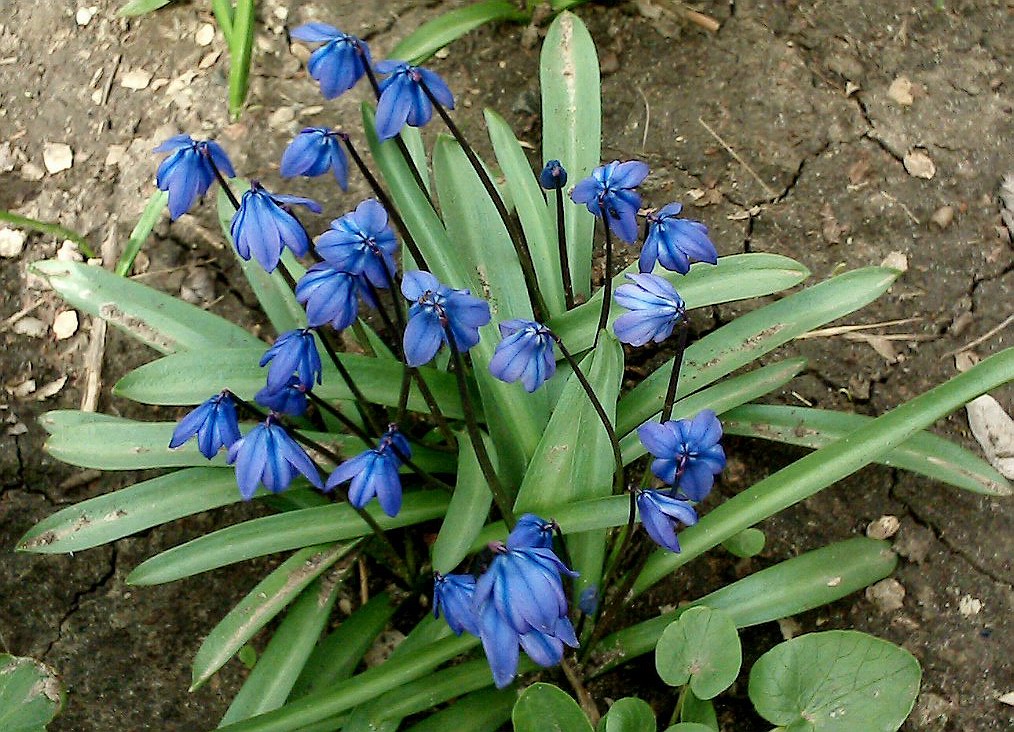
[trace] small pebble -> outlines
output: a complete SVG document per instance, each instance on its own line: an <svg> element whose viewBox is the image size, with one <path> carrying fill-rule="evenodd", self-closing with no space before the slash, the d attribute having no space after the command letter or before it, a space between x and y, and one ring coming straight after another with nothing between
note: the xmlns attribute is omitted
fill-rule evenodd
<svg viewBox="0 0 1014 732"><path fill-rule="evenodd" d="M195 41L198 46L204 47L211 44L215 35L215 30L213 25L209 23L202 23L199 27L195 34Z"/></svg>
<svg viewBox="0 0 1014 732"><path fill-rule="evenodd" d="M26 234L22 231L4 227L6 228L0 229L0 257L5 257L7 258L19 256L25 248Z"/></svg>
<svg viewBox="0 0 1014 732"><path fill-rule="evenodd" d="M867 588L866 597L883 613L893 612L902 608L905 595L905 588L896 580L892 578L887 578Z"/></svg>
<svg viewBox="0 0 1014 732"><path fill-rule="evenodd" d="M923 150L915 149L904 156L903 160L903 164L906 170L911 176L924 179L932 179L936 173L935 165L930 157Z"/></svg>
<svg viewBox="0 0 1014 732"><path fill-rule="evenodd" d="M143 90L148 87L153 77L153 74L143 69L135 69L128 72L121 77L120 84L122 87L133 90Z"/></svg>
<svg viewBox="0 0 1014 732"><path fill-rule="evenodd" d="M90 6L88 7L79 7L76 12L75 17L76 22L78 25L83 27L88 25L98 11L98 6Z"/></svg>
<svg viewBox="0 0 1014 732"><path fill-rule="evenodd" d="M947 205L949 206L942 206L933 213L930 220L941 229L946 229L952 222L955 214L954 207Z"/></svg>
<svg viewBox="0 0 1014 732"><path fill-rule="evenodd" d="M51 175L71 168L73 164L73 152L70 146L64 143L55 143L45 142L43 149L43 161L46 169Z"/></svg>
<svg viewBox="0 0 1014 732"><path fill-rule="evenodd" d="M13 324L12 329L17 334L36 338L40 338L44 337L48 329L46 323L32 316L28 316L20 319Z"/></svg>
<svg viewBox="0 0 1014 732"><path fill-rule="evenodd" d="M896 516L890 515L885 515L872 522L867 528L866 533L869 538L881 540L887 539L895 535L898 531L900 527L900 521Z"/></svg>
<svg viewBox="0 0 1014 732"><path fill-rule="evenodd" d="M79 319L76 311L72 309L62 311L55 316L52 328L56 340L63 340L69 338L77 332L79 325Z"/></svg>

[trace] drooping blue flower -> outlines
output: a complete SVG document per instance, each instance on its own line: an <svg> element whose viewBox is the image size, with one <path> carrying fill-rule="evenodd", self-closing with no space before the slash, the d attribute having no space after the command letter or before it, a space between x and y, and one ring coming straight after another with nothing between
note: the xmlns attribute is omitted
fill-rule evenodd
<svg viewBox="0 0 1014 732"><path fill-rule="evenodd" d="M634 283L620 285L616 290L614 298L617 304L631 311L618 317L614 323L614 331L619 341L635 346L641 346L651 341L659 343L671 335L673 328L685 315L685 304L675 289L664 277L650 274L626 274L627 278Z"/></svg>
<svg viewBox="0 0 1014 732"><path fill-rule="evenodd" d="M476 581L471 574L452 574L444 575L434 573L433 614L436 619L442 613L448 625L455 634L460 636L462 632L466 631L473 635L479 635L473 600Z"/></svg>
<svg viewBox="0 0 1014 732"><path fill-rule="evenodd" d="M238 253L245 261L253 256L268 273L273 272L278 265L283 248L287 247L300 257L309 251L310 239L302 225L291 212L290 205L301 205L318 214L321 210L320 205L308 198L270 193L256 181L252 181L250 189L243 194L240 207L232 219L230 231Z"/></svg>
<svg viewBox="0 0 1014 732"><path fill-rule="evenodd" d="M287 384L279 389L273 389L269 386L264 387L256 393L254 398L257 403L275 412L292 416L303 416L307 410L307 388L301 384L298 378L293 374Z"/></svg>
<svg viewBox="0 0 1014 732"><path fill-rule="evenodd" d="M280 170L282 177L287 178L296 176L315 177L332 170L339 185L343 191L347 190L348 182L348 164L346 154L342 145L339 133L325 127L309 127L303 129L286 148L281 159Z"/></svg>
<svg viewBox="0 0 1014 732"><path fill-rule="evenodd" d="M376 199L368 199L361 202L355 210L331 222L331 228L320 236L316 244L317 253L336 269L356 274L364 274L376 288L387 288L393 279L395 268L394 254L397 250L397 241L388 221L388 213Z"/></svg>
<svg viewBox="0 0 1014 732"><path fill-rule="evenodd" d="M636 188L648 176L649 168L645 163L638 161L614 162L595 168L590 176L579 182L571 193L571 198L574 202L585 205L592 214L605 217L611 230L624 242L631 243L637 240L638 229L636 217L641 205L641 197Z"/></svg>
<svg viewBox="0 0 1014 732"><path fill-rule="evenodd" d="M680 492L693 501L702 501L711 490L715 476L724 469L726 462L725 452L719 442L722 436L722 426L713 410L703 410L691 419L671 420L661 424L650 422L638 427L638 435L645 448L656 458L652 464L652 471L658 478L678 488Z"/></svg>
<svg viewBox="0 0 1014 732"><path fill-rule="evenodd" d="M175 220L188 211L196 200L205 195L216 178L213 165L225 176L231 178L235 177L235 172L224 150L214 141L195 141L187 133L171 137L153 150L157 153L171 153L158 167L156 179L158 189L169 192L169 208L171 219Z"/></svg>
<svg viewBox="0 0 1014 732"><path fill-rule="evenodd" d="M329 24L315 22L302 25L291 31L291 37L309 43L321 42L325 44L315 50L308 59L307 68L310 76L319 82L322 94L327 99L332 99L349 90L364 76L371 61L368 45L356 36L344 33Z"/></svg>
<svg viewBox="0 0 1014 732"><path fill-rule="evenodd" d="M536 322L519 319L502 322L499 326L502 340L496 347L495 352L489 364L490 373L499 380L510 383L520 380L527 392L532 393L555 373L556 365L553 349L554 340L550 329Z"/></svg>
<svg viewBox="0 0 1014 732"><path fill-rule="evenodd" d="M431 120L433 109L430 100L423 89L423 83L437 102L447 109L454 109L454 97L442 78L433 71L397 60L386 60L375 65L377 72L390 75L379 83L381 95L377 106L375 124L378 137L382 141L396 136L406 124L415 127L425 126Z"/></svg>
<svg viewBox="0 0 1014 732"><path fill-rule="evenodd" d="M336 329L340 331L352 325L358 317L359 297L372 307L376 305L371 292L366 288L363 276L338 270L326 262L316 264L309 268L297 284L295 293L298 301L306 307L308 326L317 327L329 323Z"/></svg>
<svg viewBox="0 0 1014 732"><path fill-rule="evenodd" d="M262 368L270 362L270 366L267 378L267 384L270 389L277 390L288 384L294 373L300 382L306 389L312 389L315 382L320 385L322 377L322 365L312 330L308 329L297 329L282 333L260 360L259 364Z"/></svg>
<svg viewBox="0 0 1014 732"><path fill-rule="evenodd" d="M411 459L411 450L405 438L393 424L380 440L377 447L363 452L339 465L327 480L325 490L329 491L350 480L349 502L357 508L362 508L376 496L382 509L388 516L395 517L400 510L402 501L402 487L398 471L404 459Z"/></svg>
<svg viewBox="0 0 1014 732"><path fill-rule="evenodd" d="M554 159L547 162L539 176L539 181L542 188L548 190L562 189L566 185L568 178L567 172L559 160Z"/></svg>
<svg viewBox="0 0 1014 732"><path fill-rule="evenodd" d="M231 395L227 392L223 392L210 398L183 417L175 428L169 444L169 448L178 448L196 434L200 452L210 460L216 455L221 447L229 447L241 438L236 410Z"/></svg>
<svg viewBox="0 0 1014 732"><path fill-rule="evenodd" d="M684 274L690 270L691 260L717 264L717 250L708 237L708 229L703 223L678 217L682 210L682 204L674 202L647 216L648 231L639 260L639 270L643 273L651 272L656 261L666 269Z"/></svg>
<svg viewBox="0 0 1014 732"><path fill-rule="evenodd" d="M271 492L278 493L286 489L297 473L301 473L317 488L323 487L317 468L307 454L273 417L269 416L265 421L231 446L228 455L228 463L235 464L237 481L243 500L250 500L261 483Z"/></svg>
<svg viewBox="0 0 1014 732"><path fill-rule="evenodd" d="M407 365L414 367L428 363L447 340L444 323L450 328L457 352L465 352L477 344L479 340L478 328L487 324L491 318L489 306L486 302L471 295L468 289L456 290L442 284L430 272L414 271L405 274L402 281L402 293L412 303L404 336L404 349Z"/></svg>
<svg viewBox="0 0 1014 732"><path fill-rule="evenodd" d="M557 524L553 521L549 521L531 513L526 513L520 517L507 538L506 545L509 549L522 548L534 548L553 549L553 537Z"/></svg>
<svg viewBox="0 0 1014 732"><path fill-rule="evenodd" d="M681 552L676 532L676 525L681 524L689 526L697 523L698 517L696 511L687 500L673 497L666 492L654 490L638 490L636 501L643 525L652 540L661 546L675 553Z"/></svg>

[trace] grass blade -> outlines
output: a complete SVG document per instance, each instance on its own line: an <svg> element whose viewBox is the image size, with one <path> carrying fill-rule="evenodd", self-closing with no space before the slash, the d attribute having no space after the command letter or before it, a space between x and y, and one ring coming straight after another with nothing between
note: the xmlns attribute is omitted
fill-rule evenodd
<svg viewBox="0 0 1014 732"><path fill-rule="evenodd" d="M150 198L144 209L140 218L131 233L128 242L115 267L115 274L126 277L129 273L137 256L158 220L166 209L168 201L168 192L157 190Z"/></svg>
<svg viewBox="0 0 1014 732"><path fill-rule="evenodd" d="M6 210L0 210L0 222L9 223L16 227L39 232L46 235L53 236L59 239L66 239L75 243L83 254L89 258L93 258L97 255L84 237L77 233L58 224L42 221L22 216Z"/></svg>
<svg viewBox="0 0 1014 732"><path fill-rule="evenodd" d="M459 450L457 479L451 499L432 550L432 563L434 571L449 575L466 558L472 544L486 522L493 497L486 484L474 450L469 439L463 435L458 435ZM487 447L493 455L491 441L487 440Z"/></svg>
<svg viewBox="0 0 1014 732"><path fill-rule="evenodd" d="M446 12L425 23L396 45L387 57L403 60L413 64L422 63L438 50L483 24L496 21L509 21L524 22L528 20L528 15L517 8L515 4L507 0L483 0Z"/></svg>
<svg viewBox="0 0 1014 732"><path fill-rule="evenodd" d="M142 15L158 9L170 3L173 0L132 0L119 8L117 14L123 17L132 17Z"/></svg>
<svg viewBox="0 0 1014 732"><path fill-rule="evenodd" d="M235 8L232 15L231 40L229 45L230 57L229 90L229 113L233 120L238 119L248 91L249 72L252 58L255 15L255 0L236 0Z"/></svg>

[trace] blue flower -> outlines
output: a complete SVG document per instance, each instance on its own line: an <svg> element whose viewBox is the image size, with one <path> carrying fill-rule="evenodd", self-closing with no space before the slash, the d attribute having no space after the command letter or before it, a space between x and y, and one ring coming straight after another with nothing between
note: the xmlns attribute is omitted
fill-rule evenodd
<svg viewBox="0 0 1014 732"><path fill-rule="evenodd" d="M585 204L590 212L597 216L605 216L611 230L624 242L633 243L637 238L638 229L636 217L641 205L641 196L635 189L648 174L649 168L645 163L638 161L614 161L594 169L591 176L579 182L571 193L571 198L575 203Z"/></svg>
<svg viewBox="0 0 1014 732"><path fill-rule="evenodd" d="M312 389L315 380L320 385L322 377L322 365L313 333L310 329L297 329L282 333L258 363L262 367L271 362L267 379L267 385L272 390L278 390L287 385L294 373L298 377L299 383L307 389Z"/></svg>
<svg viewBox="0 0 1014 732"><path fill-rule="evenodd" d="M454 109L454 101L452 93L441 77L430 70L400 61L390 60L375 64L376 71L390 75L379 84L381 95L377 106L375 124L378 137L382 141L396 136L406 124L415 127L425 126L430 120L433 112L432 105L423 88L423 83L437 102L448 109Z"/></svg>
<svg viewBox="0 0 1014 732"><path fill-rule="evenodd" d="M664 268L685 275L690 269L691 259L717 265L717 250L708 237L708 228L700 222L677 217L683 209L681 203L670 203L657 212L647 216L648 231L639 260L639 268L641 272L651 272L657 260Z"/></svg>
<svg viewBox="0 0 1014 732"><path fill-rule="evenodd" d="M491 317L488 303L471 295L468 289L456 290L441 284L430 272L414 271L404 275L401 288L405 297L413 303L409 310L409 317L404 336L404 349L407 365L414 367L428 363L447 340L444 324L448 325L453 336L455 349L464 353L479 342L478 328L488 323Z"/></svg>
<svg viewBox="0 0 1014 732"><path fill-rule="evenodd" d="M537 389L555 373L556 365L553 349L554 341L550 330L537 322L518 319L503 322L498 325L503 338L497 346L489 365L490 372L499 380L510 383L520 380L529 394Z"/></svg>
<svg viewBox="0 0 1014 732"><path fill-rule="evenodd" d="M351 480L349 491L349 502L357 508L362 508L375 496L383 511L392 518L400 511L402 500L402 487L398 471L404 459L411 459L411 450L405 437L392 425L379 442L377 447L363 452L339 465L327 480L325 491L329 491L341 484Z"/></svg>
<svg viewBox="0 0 1014 732"><path fill-rule="evenodd" d="M348 182L348 164L346 154L342 145L339 133L325 127L309 127L303 129L286 148L281 159L280 170L282 177L288 178L300 175L307 177L319 176L331 169L339 185L343 191L347 190Z"/></svg>
<svg viewBox="0 0 1014 732"><path fill-rule="evenodd" d="M560 162L554 159L547 162L539 176L539 181L542 188L548 190L562 189L566 184L568 179L567 172Z"/></svg>
<svg viewBox="0 0 1014 732"><path fill-rule="evenodd" d="M323 487L317 468L307 454L271 416L231 446L228 455L228 463L235 464L237 481L243 500L250 500L261 483L272 493L278 493L286 489L297 473L301 473L317 488Z"/></svg>
<svg viewBox="0 0 1014 732"><path fill-rule="evenodd" d="M476 581L471 574L454 574L444 575L434 573L433 614L435 618L439 618L442 611L448 625L455 634L460 636L464 630L477 637L479 633L473 600Z"/></svg>
<svg viewBox="0 0 1014 732"><path fill-rule="evenodd" d="M178 448L196 434L200 452L210 460L216 455L221 447L229 447L241 438L236 410L230 394L223 392L208 399L181 419L174 431L169 444L169 448Z"/></svg>
<svg viewBox="0 0 1014 732"><path fill-rule="evenodd" d="M293 375L287 384L279 389L273 389L267 386L258 391L254 398L257 403L275 412L295 416L303 416L307 410L307 388L300 383L298 378Z"/></svg>
<svg viewBox="0 0 1014 732"><path fill-rule="evenodd" d="M364 278L360 275L338 270L325 262L310 267L297 284L295 293L298 301L306 307L308 326L316 327L329 323L336 329L340 331L352 325L358 318L359 296L372 307L376 305L371 292L365 286Z"/></svg>
<svg viewBox="0 0 1014 732"><path fill-rule="evenodd" d="M156 179L158 189L169 192L169 208L171 219L175 220L188 211L197 199L204 196L216 178L213 165L226 177L235 177L235 172L224 150L214 141L195 141L188 135L182 134L171 137L153 150L158 153L172 152L158 167Z"/></svg>
<svg viewBox="0 0 1014 732"><path fill-rule="evenodd" d="M306 231L290 210L290 205L302 205L316 213L321 213L320 205L310 199L294 196L271 194L256 181L252 181L250 189L243 194L239 210L233 215L230 231L239 255L245 260L249 260L252 254L267 272L273 272L277 266L284 247L288 247L298 256L304 256L309 250L310 240Z"/></svg>
<svg viewBox="0 0 1014 732"><path fill-rule="evenodd" d="M387 288L393 279L396 265L393 256L397 249L397 242L394 234L388 223L388 213L376 199L368 199L361 202L355 210L331 222L331 228L320 236L316 244L317 253L336 269L356 274L364 274L376 288Z"/></svg>
<svg viewBox="0 0 1014 732"><path fill-rule="evenodd" d="M291 31L291 37L308 43L321 42L325 44L313 52L308 61L307 68L311 77L319 82L322 94L327 99L332 99L349 90L362 78L371 62L370 53L367 44L357 37L342 32L333 26L323 23L314 22L302 25Z"/></svg>
<svg viewBox="0 0 1014 732"><path fill-rule="evenodd" d="M532 513L526 513L518 519L506 542L507 547L511 549L518 548L534 548L553 549L553 537L557 524L553 521L548 521Z"/></svg>
<svg viewBox="0 0 1014 732"><path fill-rule="evenodd" d="M698 517L696 512L687 500L674 497L665 492L654 490L638 490L636 501L643 525L652 540L661 546L675 553L680 553L680 547L676 533L676 524L693 525L697 523Z"/></svg>
<svg viewBox="0 0 1014 732"><path fill-rule="evenodd" d="M656 457L652 464L652 472L664 482L677 486L680 492L693 501L702 501L711 490L715 476L724 469L726 462L724 451L719 442L722 436L721 424L713 410L703 410L691 419L668 421L662 424L650 422L638 427L638 436L647 450Z"/></svg>
<svg viewBox="0 0 1014 732"><path fill-rule="evenodd" d="M625 276L635 284L623 284L615 290L615 303L631 311L618 317L614 323L614 331L619 341L635 346L641 346L651 341L660 343L670 335L674 327L685 315L684 302L672 285L662 277L650 274L629 274Z"/></svg>

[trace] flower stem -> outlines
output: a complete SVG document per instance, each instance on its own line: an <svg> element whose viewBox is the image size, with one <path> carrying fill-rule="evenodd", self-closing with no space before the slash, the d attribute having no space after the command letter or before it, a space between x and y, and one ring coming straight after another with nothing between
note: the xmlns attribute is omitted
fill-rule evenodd
<svg viewBox="0 0 1014 732"><path fill-rule="evenodd" d="M670 420L676 396L680 372L688 340L688 326L685 314L680 321L678 341L662 410L660 416L660 423L664 423Z"/></svg>
<svg viewBox="0 0 1014 732"><path fill-rule="evenodd" d="M572 666L570 662L565 658L561 659L560 666L577 697L582 710L588 718L593 728L598 725L600 714L593 697L588 691L577 669Z"/></svg>
<svg viewBox="0 0 1014 732"><path fill-rule="evenodd" d="M603 211L601 219L605 229L605 259L604 266L605 274L603 286L603 299L593 348L597 344L600 333L607 327L612 297L612 279L613 257L611 233L605 211L604 204L600 202L600 207Z"/></svg>
<svg viewBox="0 0 1014 732"><path fill-rule="evenodd" d="M562 188L555 188L556 198L557 230L560 266L565 295L565 303L568 311L575 306L574 293L568 257L564 201Z"/></svg>
<svg viewBox="0 0 1014 732"><path fill-rule="evenodd" d="M226 179L215 163L213 158L210 154L206 154L206 158L218 181L228 198L234 209L238 211L240 207L240 203L235 195Z"/></svg>
<svg viewBox="0 0 1014 732"><path fill-rule="evenodd" d="M370 403L366 398L341 360L323 327L321 326L314 329L317 333L324 348L339 374L352 395L358 410L368 431L378 435L383 433L371 415L369 407Z"/></svg>

